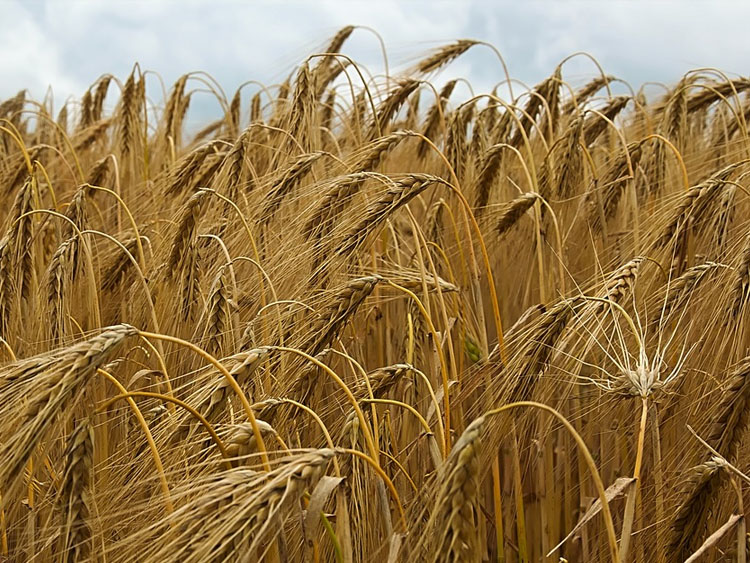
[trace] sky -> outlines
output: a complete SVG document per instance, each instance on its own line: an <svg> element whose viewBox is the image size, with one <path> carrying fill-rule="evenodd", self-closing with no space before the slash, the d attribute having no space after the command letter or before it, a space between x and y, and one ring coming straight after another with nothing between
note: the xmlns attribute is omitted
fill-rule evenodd
<svg viewBox="0 0 750 563"><path fill-rule="evenodd" d="M71 96L77 98L104 72L125 79L136 61L145 69L157 72L169 86L183 73L200 69L211 74L231 96L239 84L252 79L269 85L282 81L305 56L320 50L337 30L346 25L359 25L342 50L376 74L383 71L383 59L375 29L384 40L391 69L405 68L433 48L460 38L478 39L493 44L504 57L512 77L532 85L550 74L561 59L582 50L594 56L606 72L629 82L636 90L643 82L675 83L686 70L699 67L717 67L732 76L749 74L750 44L746 39L750 2L730 1L655 0L641 1L518 0L513 2L481 0L338 0L278 1L263 0L122 0L0 0L0 101L25 88L39 100L51 85L57 107ZM504 77L498 58L489 48L478 46L452 64L436 81L459 76L469 79L476 91L488 91ZM575 56L563 66L563 77L578 85L598 72L589 57ZM191 113L207 113L215 102L207 95L191 102Z"/></svg>

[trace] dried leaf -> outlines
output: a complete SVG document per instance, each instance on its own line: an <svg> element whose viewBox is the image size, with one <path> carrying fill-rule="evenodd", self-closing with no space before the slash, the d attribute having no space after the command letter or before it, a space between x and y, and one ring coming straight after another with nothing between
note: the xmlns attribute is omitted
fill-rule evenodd
<svg viewBox="0 0 750 563"><path fill-rule="evenodd" d="M432 420L436 413L435 405L434 402L431 402L429 407L425 418L428 424L432 424L433 420ZM442 404L444 393L442 385L435 390L435 397L439 405ZM448 384L450 389L455 386L458 382L454 380L449 380Z"/></svg>
<svg viewBox="0 0 750 563"><path fill-rule="evenodd" d="M591 506L581 518L567 536L547 554L548 557L557 550L574 535L581 528L597 514L601 511L602 507L601 501L598 497ZM614 483L607 488L605 492L605 497L608 503L624 493L635 480L633 477L621 477L616 479Z"/></svg>
<svg viewBox="0 0 750 563"><path fill-rule="evenodd" d="M696 561L709 549L713 546L741 520L744 516L734 514L727 520L728 521L707 538L704 542L689 558L685 560L685 563L692 563Z"/></svg>
<svg viewBox="0 0 750 563"><path fill-rule="evenodd" d="M387 563L395 563L399 560L398 556L399 556L400 549L404 538L404 534L400 534L394 533L391 537L389 544L389 552L388 556Z"/></svg>
<svg viewBox="0 0 750 563"><path fill-rule="evenodd" d="M320 515L329 497L345 478L342 477L322 476L311 494L310 500L304 522L304 528L307 535L314 534L320 520Z"/></svg>

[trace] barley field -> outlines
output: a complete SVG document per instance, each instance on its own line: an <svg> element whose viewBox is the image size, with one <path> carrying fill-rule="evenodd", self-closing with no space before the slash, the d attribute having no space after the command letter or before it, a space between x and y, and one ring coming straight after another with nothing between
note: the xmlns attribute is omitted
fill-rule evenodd
<svg viewBox="0 0 750 563"><path fill-rule="evenodd" d="M348 562L746 561L750 400L750 79L729 77L715 69L697 69L655 96L601 72L587 82L567 82L565 60L537 85L525 86L506 74L504 61L491 45L464 39L423 54L407 70L374 76L343 53L354 27L346 27L295 68L283 83L226 93L207 73L185 74L168 90L146 89L146 72L136 65L129 76L101 75L79 99L54 108L50 97L34 101L24 91L0 104L0 218L0 560L12 562ZM441 80L441 70L479 49L496 53L497 90L471 93L460 80ZM199 130L185 127L191 99L199 91L213 95L222 115Z"/></svg>

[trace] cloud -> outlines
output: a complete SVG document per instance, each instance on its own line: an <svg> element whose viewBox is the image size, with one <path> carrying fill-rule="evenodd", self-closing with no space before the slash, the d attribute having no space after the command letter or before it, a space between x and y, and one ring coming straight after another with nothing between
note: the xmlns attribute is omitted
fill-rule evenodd
<svg viewBox="0 0 750 563"><path fill-rule="evenodd" d="M700 3L680 1L640 2L543 1L505 2L475 0L457 1L301 1L182 0L105 2L82 0L0 0L0 15L6 24L0 38L0 100L25 87L38 99L51 84L58 103L70 96L78 97L100 75L107 72L124 79L136 61L163 77L167 87L183 73L200 69L211 73L230 95L238 85L251 78L269 84L281 82L304 57L324 47L327 38L349 23L375 28L385 42L392 68L412 63L430 48L457 38L471 37L493 43L506 59L512 76L532 85L547 76L564 57L576 51L587 51L598 58L605 70L636 85L651 79L674 83L682 73L695 66L716 66L728 71L745 72L748 52L744 39L744 27L750 15L750 4L735 2ZM477 47L453 64L439 80L462 75L483 92L505 78L496 55L487 47ZM345 51L375 74L383 72L378 38L368 29L358 29L346 44ZM564 65L564 77L576 84L596 74L596 67L586 57L576 57ZM210 95L202 94L193 98L191 114L216 111L218 105ZM149 91L159 92L154 73Z"/></svg>
<svg viewBox="0 0 750 563"><path fill-rule="evenodd" d="M43 97L48 86L52 85L67 95L79 90L82 86L70 73L66 72L57 46L45 29L20 3L2 4L3 32L0 36L0 75L2 79L2 88L0 98L6 98L25 88L29 89L36 98Z"/></svg>

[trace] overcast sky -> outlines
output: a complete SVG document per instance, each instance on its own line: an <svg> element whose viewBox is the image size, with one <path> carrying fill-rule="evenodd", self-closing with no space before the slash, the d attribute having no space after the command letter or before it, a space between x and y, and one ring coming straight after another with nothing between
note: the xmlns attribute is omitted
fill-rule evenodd
<svg viewBox="0 0 750 563"><path fill-rule="evenodd" d="M280 82L303 57L320 49L337 30L347 24L369 26L377 30L385 40L389 61L395 67L413 62L430 49L458 38L480 39L494 44L506 59L512 77L533 84L548 75L562 58L579 50L595 55L606 71L630 82L637 88L643 81L675 82L687 69L712 65L736 76L749 74L750 52L747 31L750 20L750 2L645 1L519 1L319 0L297 1L85 0L0 0L0 100L26 87L38 99L51 84L57 105L71 95L79 97L102 72L125 78L136 61L144 68L158 72L169 85L182 73L202 69L212 74L230 95L239 84L250 79L269 84ZM503 78L502 70L491 50L477 46L449 69L450 75L463 75L484 92ZM382 59L375 34L358 28L343 49L375 73L382 72ZM580 56L564 66L564 77L577 84L595 74L593 63ZM193 111L204 112L206 103L193 100Z"/></svg>

